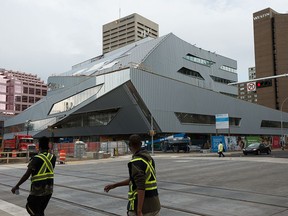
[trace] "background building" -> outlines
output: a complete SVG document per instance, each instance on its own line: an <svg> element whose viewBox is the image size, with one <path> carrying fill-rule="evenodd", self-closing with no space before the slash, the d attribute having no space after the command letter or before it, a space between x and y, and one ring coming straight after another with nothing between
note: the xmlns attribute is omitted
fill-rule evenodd
<svg viewBox="0 0 288 216"><path fill-rule="evenodd" d="M257 78L265 77L283 74L287 74L288 72L288 14L280 14L269 8L253 13L254 35L255 56L256 72ZM258 104L260 104L271 108L280 110L283 102L288 96L288 87L287 83L288 79L287 77L284 78L272 79L272 85L270 86L257 89L257 96ZM288 112L288 105L283 107L283 111Z"/></svg>
<svg viewBox="0 0 288 216"><path fill-rule="evenodd" d="M157 38L159 29L158 24L155 23L135 13L130 15L103 25L103 54L114 50L147 37Z"/></svg>
<svg viewBox="0 0 288 216"><path fill-rule="evenodd" d="M0 69L0 112L4 115L13 115L18 114L25 110L29 107L34 104L42 98L47 95L47 85L42 81L35 75L25 73L11 70Z"/></svg>
<svg viewBox="0 0 288 216"><path fill-rule="evenodd" d="M250 83L241 83L239 84L238 85L238 97L239 99L254 103L257 103L257 91L256 82L255 85L255 90L248 90L247 84L248 85L250 85ZM257 79L256 78L256 72L255 67L252 67L248 68L248 74L249 80Z"/></svg>

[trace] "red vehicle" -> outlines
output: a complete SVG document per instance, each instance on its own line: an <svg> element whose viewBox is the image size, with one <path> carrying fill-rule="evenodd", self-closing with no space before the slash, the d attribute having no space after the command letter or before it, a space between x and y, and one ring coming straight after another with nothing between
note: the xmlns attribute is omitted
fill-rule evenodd
<svg viewBox="0 0 288 216"><path fill-rule="evenodd" d="M30 135L21 135L17 134L19 135L15 135L13 139L8 139L3 141L3 151L6 152L11 152L14 150L16 150L18 152L27 152L27 149L31 155L33 155L37 154L36 146L33 142L33 137Z"/></svg>

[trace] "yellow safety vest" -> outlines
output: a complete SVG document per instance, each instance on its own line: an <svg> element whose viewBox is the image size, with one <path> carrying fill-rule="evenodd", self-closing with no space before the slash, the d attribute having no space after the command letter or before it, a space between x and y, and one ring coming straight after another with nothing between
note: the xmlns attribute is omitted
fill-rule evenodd
<svg viewBox="0 0 288 216"><path fill-rule="evenodd" d="M219 144L218 147L218 152L223 152L223 144Z"/></svg>
<svg viewBox="0 0 288 216"><path fill-rule="evenodd" d="M31 177L31 181L32 183L38 181L46 180L49 179L53 179L54 177L53 165L52 165L51 161L53 157L53 154L48 153L46 157L44 154L40 154L33 157L37 157L43 160L43 164L39 170L37 174Z"/></svg>
<svg viewBox="0 0 288 216"><path fill-rule="evenodd" d="M133 159L129 162L139 161L143 161L147 166L145 172L146 179L145 182L145 191L152 190L157 190L156 172L152 164L152 160L148 161L145 160L141 158L137 158ZM137 189L135 190L133 190L133 184L130 180L129 188L128 197L130 203L129 210L134 212L135 208L134 202L137 197L138 191L137 193Z"/></svg>

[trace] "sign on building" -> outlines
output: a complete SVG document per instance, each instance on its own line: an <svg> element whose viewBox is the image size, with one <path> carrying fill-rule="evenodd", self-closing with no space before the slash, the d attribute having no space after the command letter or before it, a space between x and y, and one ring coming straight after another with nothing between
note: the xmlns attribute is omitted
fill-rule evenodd
<svg viewBox="0 0 288 216"><path fill-rule="evenodd" d="M216 121L216 129L229 129L229 118L228 114L217 114L215 115Z"/></svg>

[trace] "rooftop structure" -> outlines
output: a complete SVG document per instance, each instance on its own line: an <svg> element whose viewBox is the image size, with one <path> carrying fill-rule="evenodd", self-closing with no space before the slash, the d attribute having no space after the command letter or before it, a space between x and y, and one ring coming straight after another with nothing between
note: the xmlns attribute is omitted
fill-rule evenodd
<svg viewBox="0 0 288 216"><path fill-rule="evenodd" d="M103 25L103 54L114 50L147 37L157 38L159 34L159 28L157 24L142 16L135 13L128 16L124 17Z"/></svg>

